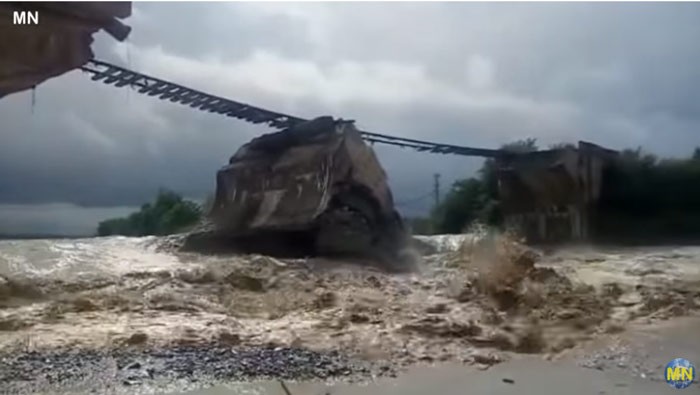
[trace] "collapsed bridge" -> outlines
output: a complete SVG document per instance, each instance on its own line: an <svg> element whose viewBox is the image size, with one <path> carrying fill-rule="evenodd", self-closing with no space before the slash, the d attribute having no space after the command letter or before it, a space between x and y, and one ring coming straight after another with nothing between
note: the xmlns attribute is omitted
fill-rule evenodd
<svg viewBox="0 0 700 395"><path fill-rule="evenodd" d="M58 7L47 4L15 2L0 7L0 14L5 22L14 11L41 10L44 24L29 29L0 23L0 51L3 55L0 60L0 98L8 94L33 88L47 79L56 77L72 69L79 68L90 75L93 80L117 87L130 87L143 94L203 111L231 117L255 124L264 124L276 130L289 129L306 121L302 118L269 110L249 104L213 95L95 59L90 48L95 31L104 30L117 40L122 41L128 36L130 29L119 21L131 15L131 4L127 2L83 3ZM359 134L366 142L408 148L420 152L491 158L497 163L500 192L506 220L536 240L545 240L553 238L586 238L590 214L598 196L602 169L611 157L610 151L582 141L579 147L522 154L503 150L472 147L401 137L359 130Z"/></svg>
<svg viewBox="0 0 700 395"><path fill-rule="evenodd" d="M493 158L496 162L499 187L506 224L524 235L532 242L540 242L588 239L597 201L600 195L603 170L614 158L615 152L587 142L580 142L578 146L527 153L517 153L505 150L468 147L393 136L363 131L358 131L365 141L408 148L421 152ZM97 60L91 60L80 69L92 75L92 80L119 87L131 86L140 93L183 105L202 111L219 114L257 124L265 124L276 129L287 129L308 121L301 118L268 110L248 104L216 96Z"/></svg>
<svg viewBox="0 0 700 395"><path fill-rule="evenodd" d="M206 93L171 82L143 74L115 65L102 61L92 59L80 68L93 76L90 79L118 87L124 87L128 86L136 89L139 93L187 106L198 110L227 116L255 124L264 124L279 130L290 128L308 120L295 116L280 113L252 105ZM510 152L502 150L468 147L394 136L364 131L360 131L364 140L373 143L387 144L416 150L422 152L468 156L489 157L510 156Z"/></svg>

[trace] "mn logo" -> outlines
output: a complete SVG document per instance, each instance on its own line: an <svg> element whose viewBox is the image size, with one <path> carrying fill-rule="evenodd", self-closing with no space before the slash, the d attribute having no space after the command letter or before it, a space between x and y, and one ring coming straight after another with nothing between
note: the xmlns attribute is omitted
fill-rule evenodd
<svg viewBox="0 0 700 395"><path fill-rule="evenodd" d="M691 385L695 377L695 367L688 360L681 358L676 358L667 364L665 368L664 375L667 383L677 389L684 389Z"/></svg>

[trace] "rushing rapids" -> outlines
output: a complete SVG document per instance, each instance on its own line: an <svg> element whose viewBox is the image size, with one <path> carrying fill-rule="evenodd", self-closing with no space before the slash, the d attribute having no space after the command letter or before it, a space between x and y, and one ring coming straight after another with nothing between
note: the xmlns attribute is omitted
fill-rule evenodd
<svg viewBox="0 0 700 395"><path fill-rule="evenodd" d="M367 265L320 259L280 259L257 255L207 255L178 252L169 247L169 239L116 237L72 240L28 240L0 241L0 353L6 356L55 354L64 351L133 353L139 350L168 350L173 353L226 349L307 350L320 358L328 353L340 353L350 359L383 365L377 372L388 372L418 363L444 361L474 364L486 368L520 353L540 353L551 356L573 348L603 334L619 332L632 325L643 325L677 316L694 314L700 303L700 247L624 249L571 248L540 254L501 236L464 236L420 237L422 260L418 271L391 275ZM299 377L377 373L371 367L356 368L354 362L334 362L338 369L316 373L299 368ZM263 371L266 376L292 377L281 367ZM24 370L28 363L15 361L12 369Z"/></svg>

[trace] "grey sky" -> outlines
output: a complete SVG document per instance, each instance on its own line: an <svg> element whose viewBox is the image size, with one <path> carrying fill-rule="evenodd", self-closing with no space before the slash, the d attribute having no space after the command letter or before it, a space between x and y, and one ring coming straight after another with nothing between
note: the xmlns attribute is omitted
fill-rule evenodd
<svg viewBox="0 0 700 395"><path fill-rule="evenodd" d="M541 145L585 139L615 148L641 146L663 156L687 156L700 141L700 8L698 4L628 3L303 3L137 3L129 21L134 30L127 44L118 44L103 36L98 37L95 56L189 86L261 106L306 117L328 114L356 120L366 130L465 145L493 147L518 138L536 137ZM36 104L32 110L30 93L14 94L0 101L0 203L17 205L59 203L97 207L139 205L163 185L194 197L212 192L215 171L241 143L266 129L90 82L88 77L75 71L41 85L36 92ZM444 190L456 178L471 174L481 161L477 159L420 154L391 147L376 147L400 202L424 195L432 189L432 173L442 173ZM429 198L401 207L408 214L423 212L432 202ZM0 209L0 233L18 225L5 219L9 209ZM44 206L61 212L68 205ZM69 222L72 216L55 216Z"/></svg>

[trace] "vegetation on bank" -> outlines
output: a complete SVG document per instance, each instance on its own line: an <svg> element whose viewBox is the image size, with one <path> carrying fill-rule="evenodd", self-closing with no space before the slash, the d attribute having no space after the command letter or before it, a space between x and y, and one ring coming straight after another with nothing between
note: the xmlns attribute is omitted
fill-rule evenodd
<svg viewBox="0 0 700 395"><path fill-rule="evenodd" d="M198 223L204 210L202 206L186 199L174 192L161 189L153 202L144 204L139 211L133 213L127 217L109 219L99 223L97 231L99 236L117 235L130 236L165 235L179 232Z"/></svg>
<svg viewBox="0 0 700 395"><path fill-rule="evenodd" d="M594 232L604 238L621 238L625 236L631 239L651 238L658 239L660 235L672 238L700 238L700 148L696 148L691 158L661 159L640 149L628 149L621 151L617 162L603 174L602 194L594 224ZM440 204L432 210L428 218L412 218L409 222L415 234L459 233L477 222L499 228L502 224L502 217L493 160L487 159L475 176L459 180L454 183ZM521 152L531 152L539 149L534 139L527 139L505 145L501 148ZM557 148L570 144L561 144L548 148Z"/></svg>
<svg viewBox="0 0 700 395"><path fill-rule="evenodd" d="M476 176L456 181L451 187L439 205L433 208L428 219L430 225L420 224L419 229L413 226L414 233L459 233L475 223L480 223L497 227L501 225L502 219L494 161L490 159L486 159L478 171ZM535 139L526 139L503 145L501 149L517 152L530 152L539 150Z"/></svg>
<svg viewBox="0 0 700 395"><path fill-rule="evenodd" d="M700 148L696 148L692 156L687 158L661 159L640 149L628 149L621 151L617 162L604 173L601 198L593 225L595 234L607 239L654 240L665 238L678 240L683 238L700 239ZM455 181L440 204L425 218L409 218L407 221L414 234L458 233L477 223L500 227L503 219L498 193L494 162L487 158L475 176ZM143 205L140 210L124 218L115 218L101 222L98 227L98 236L114 235L138 236L173 234L196 224L211 203L211 196L203 205L184 199L173 191L161 190L154 201ZM534 139L527 139L505 145L501 148L518 152L531 152L539 149Z"/></svg>
<svg viewBox="0 0 700 395"><path fill-rule="evenodd" d="M618 162L604 173L601 199L594 225L596 233L602 238L608 239L649 240L697 240L700 236L700 148L696 148L689 158L662 159L638 149L622 151Z"/></svg>

